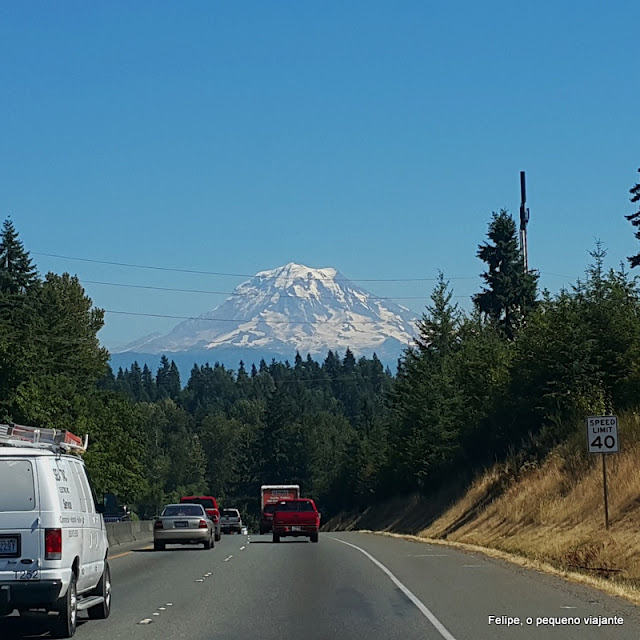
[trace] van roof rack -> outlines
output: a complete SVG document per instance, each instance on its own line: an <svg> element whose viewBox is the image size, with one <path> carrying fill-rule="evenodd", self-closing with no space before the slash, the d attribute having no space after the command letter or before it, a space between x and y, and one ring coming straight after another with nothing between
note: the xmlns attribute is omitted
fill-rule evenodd
<svg viewBox="0 0 640 640"><path fill-rule="evenodd" d="M84 442L81 438L66 430L61 430L21 425L11 424L0 424L0 445L5 445L19 447L30 447L50 450L56 452L65 452L81 454L86 452L88 445L88 435L85 435Z"/></svg>

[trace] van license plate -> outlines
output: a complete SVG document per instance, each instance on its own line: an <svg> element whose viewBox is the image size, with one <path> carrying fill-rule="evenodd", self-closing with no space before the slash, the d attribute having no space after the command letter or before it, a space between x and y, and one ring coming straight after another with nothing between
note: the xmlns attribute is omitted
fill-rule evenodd
<svg viewBox="0 0 640 640"><path fill-rule="evenodd" d="M292 526L291 529L291 531L300 531L303 529L299 526Z"/></svg>
<svg viewBox="0 0 640 640"><path fill-rule="evenodd" d="M17 556L18 550L18 537L0 537L0 556Z"/></svg>
<svg viewBox="0 0 640 640"><path fill-rule="evenodd" d="M38 570L24 570L20 571L15 571L15 580L22 580L39 581L40 579Z"/></svg>

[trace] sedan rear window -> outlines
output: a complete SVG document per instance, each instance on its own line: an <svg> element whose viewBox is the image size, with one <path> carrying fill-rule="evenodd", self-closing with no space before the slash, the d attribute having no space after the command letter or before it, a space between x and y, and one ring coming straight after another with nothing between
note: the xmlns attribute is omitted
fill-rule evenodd
<svg viewBox="0 0 640 640"><path fill-rule="evenodd" d="M0 502L0 512L30 511L35 508L35 497L34 474L32 463L28 460L0 460Z"/></svg>
<svg viewBox="0 0 640 640"><path fill-rule="evenodd" d="M161 515L163 516L172 517L179 516L196 517L205 515L202 508L197 505L181 505L179 506L171 506L165 508Z"/></svg>

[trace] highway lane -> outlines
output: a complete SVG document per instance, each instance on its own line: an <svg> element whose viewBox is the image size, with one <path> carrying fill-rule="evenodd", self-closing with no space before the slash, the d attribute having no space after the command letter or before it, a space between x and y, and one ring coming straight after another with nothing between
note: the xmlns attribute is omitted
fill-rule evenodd
<svg viewBox="0 0 640 640"><path fill-rule="evenodd" d="M289 538L274 546L268 536L225 536L211 552L195 547L171 547L163 553L140 548L111 560L114 588L112 616L106 621L82 621L75 637L81 640L103 638L222 640L303 638L311 640L331 640L335 638L458 640L492 640L496 638L629 639L640 638L640 610L623 600L605 596L600 592L488 558L438 546L373 535L341 532L321 534L319 544ZM25 620L15 616L1 621L0 638L47 637L46 628L39 620ZM583 624L584 616L617 616L623 617L623 625L597 627ZM535 626L538 618L580 617L581 625ZM490 616L520 617L523 624L508 626L488 623ZM525 623L528 616L534 620L532 626Z"/></svg>

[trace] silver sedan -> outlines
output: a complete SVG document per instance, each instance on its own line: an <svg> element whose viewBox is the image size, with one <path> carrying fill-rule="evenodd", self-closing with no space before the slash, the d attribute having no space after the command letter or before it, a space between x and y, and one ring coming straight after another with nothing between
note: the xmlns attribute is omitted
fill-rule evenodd
<svg viewBox="0 0 640 640"><path fill-rule="evenodd" d="M154 525L154 551L164 550L167 543L174 544L203 544L205 549L210 549L214 547L214 525L201 505L184 503L186 504L172 504L165 506L161 514L156 519Z"/></svg>

